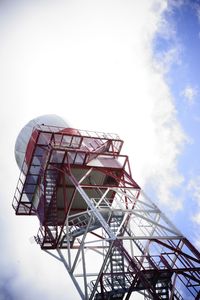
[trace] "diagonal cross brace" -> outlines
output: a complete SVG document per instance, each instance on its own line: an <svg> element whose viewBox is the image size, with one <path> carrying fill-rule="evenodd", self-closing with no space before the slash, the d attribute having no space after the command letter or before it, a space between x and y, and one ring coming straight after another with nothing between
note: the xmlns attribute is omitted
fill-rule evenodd
<svg viewBox="0 0 200 300"><path fill-rule="evenodd" d="M88 206L93 214L101 224L102 226L105 230L109 236L111 240L115 240L116 238L115 234L113 232L110 228L105 220L102 216L98 209L96 208L94 204L88 196L84 190L79 184L75 177L71 174L70 173L69 177L71 181L76 187L77 190L85 201Z"/></svg>

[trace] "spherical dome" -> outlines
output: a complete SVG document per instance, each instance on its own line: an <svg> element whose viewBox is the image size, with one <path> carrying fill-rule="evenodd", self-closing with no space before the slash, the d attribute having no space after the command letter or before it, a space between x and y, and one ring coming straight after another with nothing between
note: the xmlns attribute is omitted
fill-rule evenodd
<svg viewBox="0 0 200 300"><path fill-rule="evenodd" d="M20 169L21 169L23 162L25 158L27 146L33 132L34 128L40 127L42 125L56 126L65 128L69 127L65 120L58 116L53 114L49 114L51 115L46 115L40 116L30 121L23 127L18 136L15 145L15 158L18 165Z"/></svg>

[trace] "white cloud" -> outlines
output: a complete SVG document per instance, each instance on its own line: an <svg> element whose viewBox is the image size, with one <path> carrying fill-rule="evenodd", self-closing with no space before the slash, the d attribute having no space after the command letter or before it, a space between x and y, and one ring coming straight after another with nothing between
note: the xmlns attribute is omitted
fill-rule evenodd
<svg viewBox="0 0 200 300"><path fill-rule="evenodd" d="M197 88L191 86L191 85L187 85L189 86L186 86L184 90L182 91L181 96L182 94L188 104L190 105L194 104L195 100L195 98L198 94L198 92Z"/></svg>
<svg viewBox="0 0 200 300"><path fill-rule="evenodd" d="M193 221L199 225L200 225L200 212L198 213L193 216Z"/></svg>
<svg viewBox="0 0 200 300"><path fill-rule="evenodd" d="M179 8L186 3L187 0L168 0L168 2L170 6L171 9L174 9L174 7L177 8Z"/></svg>
<svg viewBox="0 0 200 300"><path fill-rule="evenodd" d="M197 18L198 18L199 24L200 22L200 3L199 5L196 1L194 4L193 2L193 6L195 10Z"/></svg>
<svg viewBox="0 0 200 300"><path fill-rule="evenodd" d="M188 186L188 190L192 192L192 195L196 201L199 207L200 207L200 176L198 176L194 178L189 181Z"/></svg>
<svg viewBox="0 0 200 300"><path fill-rule="evenodd" d="M124 1L79 1L69 2L63 1L35 3L31 1L27 4L16 6L11 13L5 12L7 15L0 27L0 65L0 95L3 106L1 110L1 170L5 170L0 176L1 182L6 182L3 186L3 199L11 199L18 174L13 154L15 138L22 126L31 119L42 114L55 113L69 120L74 127L93 130L118 132L125 141L124 153L129 154L134 178L142 187L150 183L154 186L161 202L173 209L181 208L181 199L174 199L172 190L184 180L177 170L177 160L185 140L184 134L177 120L175 108L164 75L176 51L169 53L164 66L156 68L152 50L152 41L162 22L162 14L167 6L167 1L160 0ZM4 222L12 231L13 240L11 258L20 257L20 263L17 267L20 275L14 285L15 294L21 290L25 291L25 285L29 286L28 281L33 286L32 297L38 298L45 293L48 299L66 299L66 285L69 280L67 276L65 281L65 270L59 269L59 280L53 271L58 264L45 256L38 247L33 247L28 240L30 236L35 234L38 225L28 218L22 220L10 211L10 203L0 203L1 207L7 211L8 220ZM4 240L11 239L10 230ZM40 270L39 281L34 274ZM57 288L51 283L56 280ZM9 177L9 183L4 180ZM20 299L25 300L22 294Z"/></svg>
<svg viewBox="0 0 200 300"><path fill-rule="evenodd" d="M154 64L158 71L167 74L171 68L175 65L181 65L182 63L182 58L183 45L177 35L176 21L172 17L174 8L175 10L180 9L183 4L184 4L184 0L179 0L181 1L175 0L176 1L171 0L167 2L167 6L165 10L166 16L164 15L160 18L159 23L159 29L156 36L157 37L162 40L166 43L166 46L157 49L156 53L154 53L156 59L155 60Z"/></svg>
<svg viewBox="0 0 200 300"><path fill-rule="evenodd" d="M196 2L198 1L195 1L191 3L192 8L193 8L196 15L197 19L200 25L200 4L198 3ZM200 32L198 35L199 39L200 37Z"/></svg>
<svg viewBox="0 0 200 300"><path fill-rule="evenodd" d="M176 64L181 65L182 63L181 56L182 48L178 42L179 41L177 41L172 44L174 45L169 48L169 49L162 52L157 55L155 62L155 66L158 70L159 72L168 73L169 71L175 63Z"/></svg>

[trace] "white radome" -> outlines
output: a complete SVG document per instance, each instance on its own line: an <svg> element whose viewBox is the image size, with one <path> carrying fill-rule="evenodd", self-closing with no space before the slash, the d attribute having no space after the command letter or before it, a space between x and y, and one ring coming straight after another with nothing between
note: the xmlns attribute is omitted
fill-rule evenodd
<svg viewBox="0 0 200 300"><path fill-rule="evenodd" d="M37 126L44 125L55 126L67 128L69 126L65 120L58 116L54 114L50 114L48 115L44 115L33 119L26 124L21 130L17 138L15 145L15 158L18 166L21 170L24 161L27 147L29 141L33 131Z"/></svg>

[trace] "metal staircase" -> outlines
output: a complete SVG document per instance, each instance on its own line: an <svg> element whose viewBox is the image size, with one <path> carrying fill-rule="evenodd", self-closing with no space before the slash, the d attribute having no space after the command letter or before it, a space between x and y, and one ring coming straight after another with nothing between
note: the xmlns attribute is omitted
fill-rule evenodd
<svg viewBox="0 0 200 300"><path fill-rule="evenodd" d="M44 180L46 181L45 188L45 195L46 203L45 214L47 217L46 221L46 225L53 225L58 224L57 206L56 199L56 195L57 187L56 185L59 174L58 170L54 168L53 169L49 168L46 171L45 178Z"/></svg>
<svg viewBox="0 0 200 300"><path fill-rule="evenodd" d="M124 258L122 254L117 247L113 247L113 248L110 255L110 265L111 277L111 281L112 289L125 289L125 280L123 275L124 271ZM121 215L117 216L113 216L111 220L110 227L111 229L114 233L116 236L119 227L122 221L123 217L122 213Z"/></svg>
<svg viewBox="0 0 200 300"><path fill-rule="evenodd" d="M124 263L124 258L121 252L118 248L114 246L112 249L111 253L110 253L107 265L103 274L103 291L101 288L101 291L97 290L94 299L97 300L122 300L124 297L126 290L126 280L124 276L124 270L125 266ZM121 223L123 219L123 214L121 213L118 215L113 214L110 219L109 224L110 228L114 234L115 235L117 235ZM92 287L93 289L94 282L90 282L90 287Z"/></svg>

